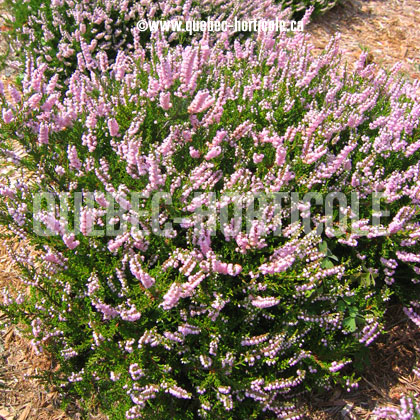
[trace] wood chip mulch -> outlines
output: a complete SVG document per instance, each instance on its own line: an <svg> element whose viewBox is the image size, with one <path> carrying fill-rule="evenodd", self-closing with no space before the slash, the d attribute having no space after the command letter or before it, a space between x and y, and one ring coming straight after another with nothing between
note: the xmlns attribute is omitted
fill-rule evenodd
<svg viewBox="0 0 420 420"><path fill-rule="evenodd" d="M312 41L319 53L326 46L330 38L337 32L341 34L340 45L343 51L343 59L347 61L351 68L357 61L363 49L369 52L368 60L380 66L390 69L397 63L402 63L401 73L413 80L420 80L420 0L343 0L340 4L325 14L317 18L306 28L312 34Z"/></svg>

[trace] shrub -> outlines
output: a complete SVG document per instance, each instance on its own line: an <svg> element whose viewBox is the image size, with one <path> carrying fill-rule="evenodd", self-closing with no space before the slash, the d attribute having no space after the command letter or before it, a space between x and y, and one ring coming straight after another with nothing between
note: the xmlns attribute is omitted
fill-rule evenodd
<svg viewBox="0 0 420 420"><path fill-rule="evenodd" d="M312 57L306 35L262 35L225 49L209 48L206 39L192 41L191 47L172 46L157 36L146 50L138 42L130 56L121 50L110 65L103 50L92 61L96 70L86 73L82 66L71 75L65 94L56 87L57 77L45 77L46 65L28 60L21 94L11 87L9 103L2 95L1 153L31 179L2 181L1 221L18 237L29 241L36 253L21 247L14 256L31 291L28 296L5 290L2 308L15 321L26 321L35 349L48 351L60 362L56 372L45 372L46 379L69 395L78 395L87 408L93 398L111 418L184 419L203 418L224 419L299 418L303 415L294 398L303 392L340 384L349 390L358 385L355 370L367 347L382 331L382 317L391 295L410 306L411 316L415 318L419 272L419 103L412 86L381 70L375 76L373 65L364 66L364 54L352 75L341 69L336 40L318 57ZM342 200L326 213L324 207L309 200L308 192ZM240 204L259 216L230 223L232 214ZM27 150L23 159L13 151L15 141ZM374 193L382 193L382 201L373 205ZM287 198L277 202L280 192Z"/></svg>
<svg viewBox="0 0 420 420"><path fill-rule="evenodd" d="M233 0L225 1L208 0L204 2L177 0L158 2L153 0L141 1L105 1L97 0L93 1L69 0L44 1L40 0L20 1L12 1L7 3L14 20L9 35L18 56L25 57L28 52L47 63L50 67L49 74L59 73L62 81L66 80L78 66L79 61L86 60L86 53L95 57L98 52L106 51L110 61L114 60L119 50L130 51L139 43L144 47L150 39L150 28L143 32L137 29L137 23L142 20L151 21L199 21L208 19L233 22L234 17L240 20L257 19L281 19L287 15L273 0L245 1L239 3ZM168 37L172 44L189 42L192 37L201 37L203 31L194 31L193 33L172 31L168 30ZM233 29L229 27L227 32L213 32L210 36L233 37Z"/></svg>
<svg viewBox="0 0 420 420"><path fill-rule="evenodd" d="M310 7L314 7L314 14L320 14L324 13L334 7L340 0L283 0L281 2L284 8L290 8L294 16L297 17L303 15L306 10Z"/></svg>
<svg viewBox="0 0 420 420"><path fill-rule="evenodd" d="M379 419L387 419L398 420L402 419L407 420L416 420L420 419L420 406L415 398L411 397L403 396L400 400L400 407L391 407L393 406L380 407L374 410L373 414Z"/></svg>
<svg viewBox="0 0 420 420"><path fill-rule="evenodd" d="M315 14L325 11L336 4L338 0L296 0L280 1L266 0L239 2L209 0L205 2L177 0L158 2L153 0L141 1L103 1L59 0L51 1L33 0L26 1L7 0L7 5L13 18L9 38L18 56L25 57L28 52L49 64L51 75L58 71L63 81L76 69L79 58L83 60L84 52L94 55L100 51L106 51L110 60L114 59L120 49L131 51L135 42L140 42L144 47L150 38L150 30L143 32L137 30L136 25L141 20L204 20L208 18L231 21L236 17L240 20L255 19L281 19L291 12L300 18L309 7L313 7ZM177 42L186 43L192 37L184 32L173 32L168 35L173 44ZM201 30L193 33L196 38L201 36ZM230 28L228 37L234 37L232 28ZM216 31L212 36L227 35ZM290 7L285 14L282 10Z"/></svg>

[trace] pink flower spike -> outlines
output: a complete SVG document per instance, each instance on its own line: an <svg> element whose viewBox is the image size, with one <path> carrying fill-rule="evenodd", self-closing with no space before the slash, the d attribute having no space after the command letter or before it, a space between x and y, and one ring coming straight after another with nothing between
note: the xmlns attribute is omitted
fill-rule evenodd
<svg viewBox="0 0 420 420"><path fill-rule="evenodd" d="M68 146L68 153L69 165L71 168L80 169L82 165L82 164L78 156L76 147L73 144L72 146Z"/></svg>
<svg viewBox="0 0 420 420"><path fill-rule="evenodd" d="M170 92L166 92L166 93L161 92L159 98L160 105L164 110L168 110L172 107L172 103L170 101Z"/></svg>
<svg viewBox="0 0 420 420"><path fill-rule="evenodd" d="M39 128L39 137L38 139L40 144L48 144L49 141L48 136L49 130L48 126L42 123Z"/></svg>
<svg viewBox="0 0 420 420"><path fill-rule="evenodd" d="M188 108L188 112L191 114L196 114L204 111L210 107L211 106L212 106L215 101L209 94L208 91L204 90L205 91L199 91L192 102Z"/></svg>
<svg viewBox="0 0 420 420"><path fill-rule="evenodd" d="M12 111L10 109L6 111L3 108L3 119L6 124L10 123L14 118Z"/></svg>
<svg viewBox="0 0 420 420"><path fill-rule="evenodd" d="M273 297L269 297L263 298L259 296L252 300L252 305L256 307L261 309L270 307L275 306L280 302L280 300Z"/></svg>
<svg viewBox="0 0 420 420"><path fill-rule="evenodd" d="M155 279L151 277L148 273L144 271L140 264L138 255L130 259L130 270L133 275L141 282L146 289L147 289L153 286L155 282Z"/></svg>
<svg viewBox="0 0 420 420"><path fill-rule="evenodd" d="M75 240L75 236L73 233L69 235L64 234L63 236L63 240L67 247L72 250L73 249L77 247L80 243L79 241Z"/></svg>
<svg viewBox="0 0 420 420"><path fill-rule="evenodd" d="M108 120L108 126L110 135L113 137L119 136L119 126L115 118L111 118L113 119Z"/></svg>
<svg viewBox="0 0 420 420"><path fill-rule="evenodd" d="M209 160L216 157L220 155L221 151L221 147L219 146L217 146L213 148L205 155L205 159L208 160Z"/></svg>
<svg viewBox="0 0 420 420"><path fill-rule="evenodd" d="M256 164L260 163L263 159L264 158L264 154L260 154L254 153L253 156L253 162Z"/></svg>
<svg viewBox="0 0 420 420"><path fill-rule="evenodd" d="M193 158L199 158L200 156L200 152L194 148L192 147L189 148L190 156Z"/></svg>

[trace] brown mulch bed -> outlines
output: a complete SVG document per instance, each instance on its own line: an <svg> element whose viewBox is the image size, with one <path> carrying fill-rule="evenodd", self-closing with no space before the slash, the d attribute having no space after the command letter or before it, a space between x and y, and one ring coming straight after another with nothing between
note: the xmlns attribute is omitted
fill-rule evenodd
<svg viewBox="0 0 420 420"><path fill-rule="evenodd" d="M59 407L60 398L57 392L45 390L35 378L41 371L51 369L51 360L46 356L36 356L27 340L22 338L17 328L13 326L4 326L0 342L1 357L0 362L0 419L11 420L29 420L33 419L46 420L64 420L69 419ZM6 321L4 314L1 321Z"/></svg>
<svg viewBox="0 0 420 420"><path fill-rule="evenodd" d="M389 69L397 62L402 62L401 73L412 80L420 80L420 0L343 0L341 4L317 19L306 28L311 33L316 52L321 51L336 32L341 34L340 46L343 52L343 58L352 67L363 50L369 51L368 60ZM315 420L372 419L371 412L376 405L397 404L400 396L411 392L420 396L420 379L412 373L412 368L420 364L420 330L404 316L400 307L393 307L387 318L388 334L380 338L370 351L370 365L358 390L351 393L336 390L326 397L313 396L309 418ZM58 408L59 400L58 394L44 389L35 377L43 369L51 369L51 360L46 356L35 356L27 340L21 337L19 330L9 325L6 318L0 314L0 420L59 420L76 419L80 417L75 408L66 414ZM7 255L5 248L0 245L0 289L11 283L19 287L20 283ZM2 80L9 82L14 72L8 69L0 74ZM0 53L5 50L5 45L0 43ZM0 15L0 31L3 23ZM23 244L14 244L15 249Z"/></svg>
<svg viewBox="0 0 420 420"><path fill-rule="evenodd" d="M368 61L389 69L395 64L402 63L401 72L412 80L420 80L420 0L342 0L341 4L314 20L306 29L312 34L312 40L318 53L326 46L330 38L338 31L341 35L340 45L343 52L343 59L347 61L351 68L357 61L361 53L364 49L369 52Z"/></svg>

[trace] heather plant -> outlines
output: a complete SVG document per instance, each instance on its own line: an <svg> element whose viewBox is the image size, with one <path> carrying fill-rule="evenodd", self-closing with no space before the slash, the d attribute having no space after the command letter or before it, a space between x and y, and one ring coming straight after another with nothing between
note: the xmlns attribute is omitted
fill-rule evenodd
<svg viewBox="0 0 420 420"><path fill-rule="evenodd" d="M400 407L391 406L387 406L376 408L373 413L376 419L408 420L416 420L420 419L420 406L418 402L414 397L410 396L403 396L400 400Z"/></svg>
<svg viewBox="0 0 420 420"><path fill-rule="evenodd" d="M40 0L20 1L11 0L7 4L13 19L9 36L15 50L15 54L24 58L28 52L49 65L48 75L59 73L61 81L65 81L76 68L86 67L88 70L92 64L91 57L95 57L100 51L106 51L109 61L114 60L118 51L123 50L127 52L132 51L138 43L144 47L150 39L150 26L142 32L137 26L140 21L165 21L175 23L167 28L166 35L172 44L186 44L192 37L201 38L202 31L186 31L185 25L181 26L185 31L176 31L176 22L216 20L232 22L234 18L241 20L254 19L281 19L287 16L289 11L284 12L281 4L276 4L273 0L219 1L214 0L198 1L175 0L160 2L154 0L140 1L132 1L96 0L92 1L68 0L44 1ZM224 31L211 32L211 37L234 38L238 36L231 27Z"/></svg>
<svg viewBox="0 0 420 420"><path fill-rule="evenodd" d="M27 1L9 0L5 2L13 17L10 23L12 29L7 34L17 56L25 57L28 52L49 64L51 75L58 72L62 81L66 80L81 62L87 59L86 55L94 56L101 51L106 51L109 60L113 60L120 49L128 51L133 49L135 43L140 42L144 47L150 38L150 28L143 32L138 30L137 23L143 20L160 20L185 22L189 20L204 21L208 18L215 20L232 22L234 18L241 20L264 19L281 19L292 14L297 18L301 18L305 11L312 7L315 15L324 12L336 4L338 0L293 0L283 1L265 0L253 1L249 0L238 2L233 0L225 1L208 0L204 2L179 0L160 2L154 0L140 1L126 1L101 0L89 1L57 0L53 1L31 0ZM185 44L193 37L201 37L201 30L193 33L174 31L175 26L168 28L167 35L172 44L178 43ZM236 34L231 27L223 33L216 31L211 35L232 38L249 35L248 33Z"/></svg>
<svg viewBox="0 0 420 420"><path fill-rule="evenodd" d="M314 15L320 14L324 13L329 10L337 4L338 4L339 0L280 0L284 8L290 8L294 17L299 17L303 15L308 8L313 7L314 9Z"/></svg>
<svg viewBox="0 0 420 420"><path fill-rule="evenodd" d="M51 352L59 364L54 372L45 372L45 378L68 395L77 395L86 408L97 403L113 419L224 419L301 418L304 414L295 399L304 392L340 385L349 391L357 386L357 363L383 329L382 321L388 299L402 301L413 322L418 320L419 240L420 105L413 86L386 72L364 64L364 53L353 74L340 67L337 38L318 56L314 57L306 35L260 33L257 39L210 48L207 36L184 47L155 36L146 48L136 42L131 54L120 50L112 64L104 50L93 58L90 72L79 62L64 93L57 85L57 76L47 77L45 64L28 59L21 93L10 87L10 101L2 94L1 154L27 178L2 180L0 221L17 237L30 243L34 251L24 248L10 252L22 271L22 280L31 291L27 294L4 290L2 308L14 321L26 323L35 350ZM26 154L22 159L14 152L13 141L25 147ZM238 217L237 207L249 216Z"/></svg>

